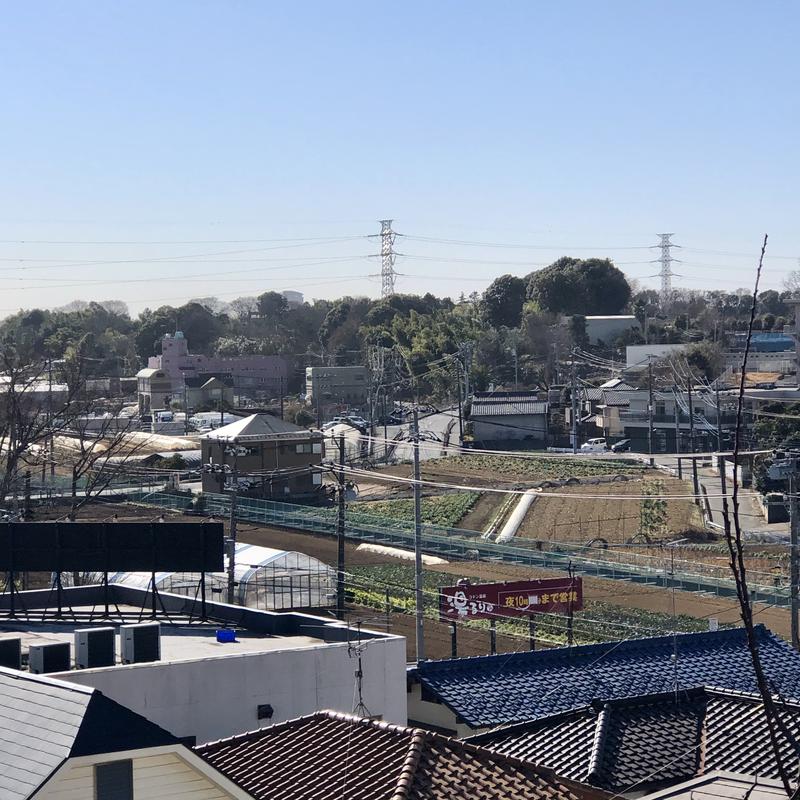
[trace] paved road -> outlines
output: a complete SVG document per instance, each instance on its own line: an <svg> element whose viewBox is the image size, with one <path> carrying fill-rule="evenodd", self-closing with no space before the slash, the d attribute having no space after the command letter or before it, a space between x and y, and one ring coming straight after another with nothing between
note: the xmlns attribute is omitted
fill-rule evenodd
<svg viewBox="0 0 800 800"><path fill-rule="evenodd" d="M740 514L743 530L765 532L779 535L788 534L789 527L788 522L768 524L760 510L759 495L751 489L739 489ZM723 502L720 477L715 471L707 467L702 467L698 462L698 481L708 494L708 502L711 512L711 522L721 526L723 522ZM656 465L668 468L677 474L678 462L677 456L655 455ZM692 480L692 469L690 460L682 459L682 478ZM727 480L727 497L731 495L731 480L730 475ZM729 498L728 507L732 510L732 504ZM647 461L648 456L644 455L642 460Z"/></svg>

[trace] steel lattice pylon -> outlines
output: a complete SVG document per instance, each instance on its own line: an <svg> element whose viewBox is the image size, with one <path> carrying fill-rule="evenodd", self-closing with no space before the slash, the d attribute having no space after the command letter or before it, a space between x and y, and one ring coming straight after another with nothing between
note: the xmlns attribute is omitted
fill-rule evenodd
<svg viewBox="0 0 800 800"><path fill-rule="evenodd" d="M382 262L381 271L382 286L381 287L381 298L391 297L395 292L395 274L394 270L395 256L393 249L395 234L391 226L392 220L381 220L381 258Z"/></svg>

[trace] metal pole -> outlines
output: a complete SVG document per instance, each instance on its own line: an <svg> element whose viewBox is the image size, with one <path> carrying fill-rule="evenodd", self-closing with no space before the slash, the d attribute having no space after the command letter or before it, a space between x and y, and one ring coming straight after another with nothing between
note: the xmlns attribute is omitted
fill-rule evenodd
<svg viewBox="0 0 800 800"><path fill-rule="evenodd" d="M284 388L283 377L282 374L279 378L279 392L280 414L280 419L283 420L284 418Z"/></svg>
<svg viewBox="0 0 800 800"><path fill-rule="evenodd" d="M717 422L718 449L720 452L724 450L723 443L723 430L718 380L715 384ZM718 469L720 476L720 484L722 495L726 494L725 458L722 456L717 456L717 463Z"/></svg>
<svg viewBox="0 0 800 800"><path fill-rule="evenodd" d="M578 450L577 435L577 396L576 375L575 354L573 350L571 362L571 410L572 422L571 426L572 450L573 454L576 454Z"/></svg>
<svg viewBox="0 0 800 800"><path fill-rule="evenodd" d="M690 375L688 382L688 401L690 429L690 452L694 455L696 451L695 443L693 411L692 388L692 380ZM696 458L692 458L693 489L695 497L695 503L700 506L700 502L699 493L700 495L697 463Z"/></svg>
<svg viewBox="0 0 800 800"><path fill-rule="evenodd" d="M337 530L337 618L344 619L345 614L345 515L346 511L345 494L345 475L344 471L345 461L345 443L344 434L340 434L338 438L339 459L338 482L337 491L338 495Z"/></svg>
<svg viewBox="0 0 800 800"><path fill-rule="evenodd" d="M653 391L652 358L648 355L648 389L649 393L648 406L648 441L649 463L651 467L655 466L653 455L653 402L654 404Z"/></svg>
<svg viewBox="0 0 800 800"><path fill-rule="evenodd" d="M494 655L497 651L496 632L496 621L493 616L490 620L490 654Z"/></svg>
<svg viewBox="0 0 800 800"><path fill-rule="evenodd" d="M235 555L237 532L237 523L236 518L238 491L238 465L237 461L238 457L236 447L236 441L234 438L234 459L232 472L233 488L231 496L229 524L229 534L227 601L230 605L235 603Z"/></svg>
<svg viewBox="0 0 800 800"><path fill-rule="evenodd" d="M414 538L415 560L415 595L416 617L416 646L417 662L425 660L424 643L424 597L423 590L422 557L421 498L421 481L419 446L419 427L418 408L415 404L413 412L413 436L414 446L413 450L414 464L414 517L415 533Z"/></svg>
<svg viewBox="0 0 800 800"><path fill-rule="evenodd" d="M678 398L677 388L673 386L674 406L675 441L675 453L681 453L680 444L680 426ZM680 466L681 462L678 458L679 478L680 476Z"/></svg>
<svg viewBox="0 0 800 800"><path fill-rule="evenodd" d="M800 543L800 507L797 496L797 479L794 468L789 477L790 521L790 589L791 611L791 637L792 645L796 650L800 650L800 627L798 623L798 614L800 607L798 600L798 585L800 581L800 555L797 550Z"/></svg>
<svg viewBox="0 0 800 800"><path fill-rule="evenodd" d="M462 393L461 376L459 370L461 363L457 358L456 361L457 380L458 394L458 413L459 435L459 446L463 445L463 402Z"/></svg>

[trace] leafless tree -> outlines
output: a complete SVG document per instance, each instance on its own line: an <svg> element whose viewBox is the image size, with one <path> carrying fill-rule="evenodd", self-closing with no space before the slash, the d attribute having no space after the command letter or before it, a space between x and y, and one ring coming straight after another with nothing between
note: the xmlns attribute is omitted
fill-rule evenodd
<svg viewBox="0 0 800 800"><path fill-rule="evenodd" d="M137 428L135 417L121 416L122 402L110 407L106 404L100 417L92 414L93 402L88 400L82 404L81 413L72 415L68 429L59 437L56 452L60 461L70 470L71 486L71 501L70 518L74 518L78 510L109 488L113 482L131 471L135 458L148 443L147 437L138 438L133 435Z"/></svg>
<svg viewBox="0 0 800 800"><path fill-rule="evenodd" d="M79 367L69 365L69 379L54 381L52 362L33 362L27 359L12 345L7 343L0 346L0 472L0 503L4 502L18 481L22 469L35 458L36 453L47 448L48 442L55 434L68 426L82 389L82 381Z"/></svg>

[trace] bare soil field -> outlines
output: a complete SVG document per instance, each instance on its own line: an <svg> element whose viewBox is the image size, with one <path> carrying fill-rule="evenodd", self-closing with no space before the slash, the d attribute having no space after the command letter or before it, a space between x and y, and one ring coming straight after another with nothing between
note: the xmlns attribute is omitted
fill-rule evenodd
<svg viewBox="0 0 800 800"><path fill-rule="evenodd" d="M672 612L673 592L665 589L596 578L584 578L584 590L587 600L599 600L622 607L667 613ZM240 541L281 549L302 551L329 564L336 564L337 544L333 537L243 523L238 528ZM464 561L446 564L428 569L484 582L560 576L560 572L501 563ZM733 598L719 598L674 591L675 612L698 618L716 617L721 622L739 623L738 605ZM157 519L159 510L124 504L90 505L80 510L79 519L109 519L117 512L119 520ZM426 618L427 657L448 657L450 652L449 626ZM786 639L791 634L788 610L756 604L755 619ZM488 653L488 632L481 630L471 631L462 629L459 633L459 655L478 655ZM409 562L383 555L358 551L356 543L346 542L346 565L372 565ZM407 637L409 661L414 658L414 618L403 613L392 613L390 622L392 631ZM352 607L353 617L369 618L374 628L385 629L385 615L373 609ZM498 634L498 650L503 653L526 648L526 640ZM35 519L56 519L64 515L65 509L40 509ZM169 513L169 520L198 524L198 518ZM46 585L48 576L42 575L40 585Z"/></svg>
<svg viewBox="0 0 800 800"><path fill-rule="evenodd" d="M593 495L591 500L566 497L548 497L547 489L535 500L517 535L556 542L584 543L595 538L602 538L611 543L626 543L639 532L643 481L635 481L563 487L556 491L568 495ZM685 536L687 531L702 530L702 519L699 509L689 500L667 500L667 531L670 538ZM674 478L659 478L667 494L691 493L690 483ZM608 499L608 495L617 496L621 495L630 496L631 500Z"/></svg>

